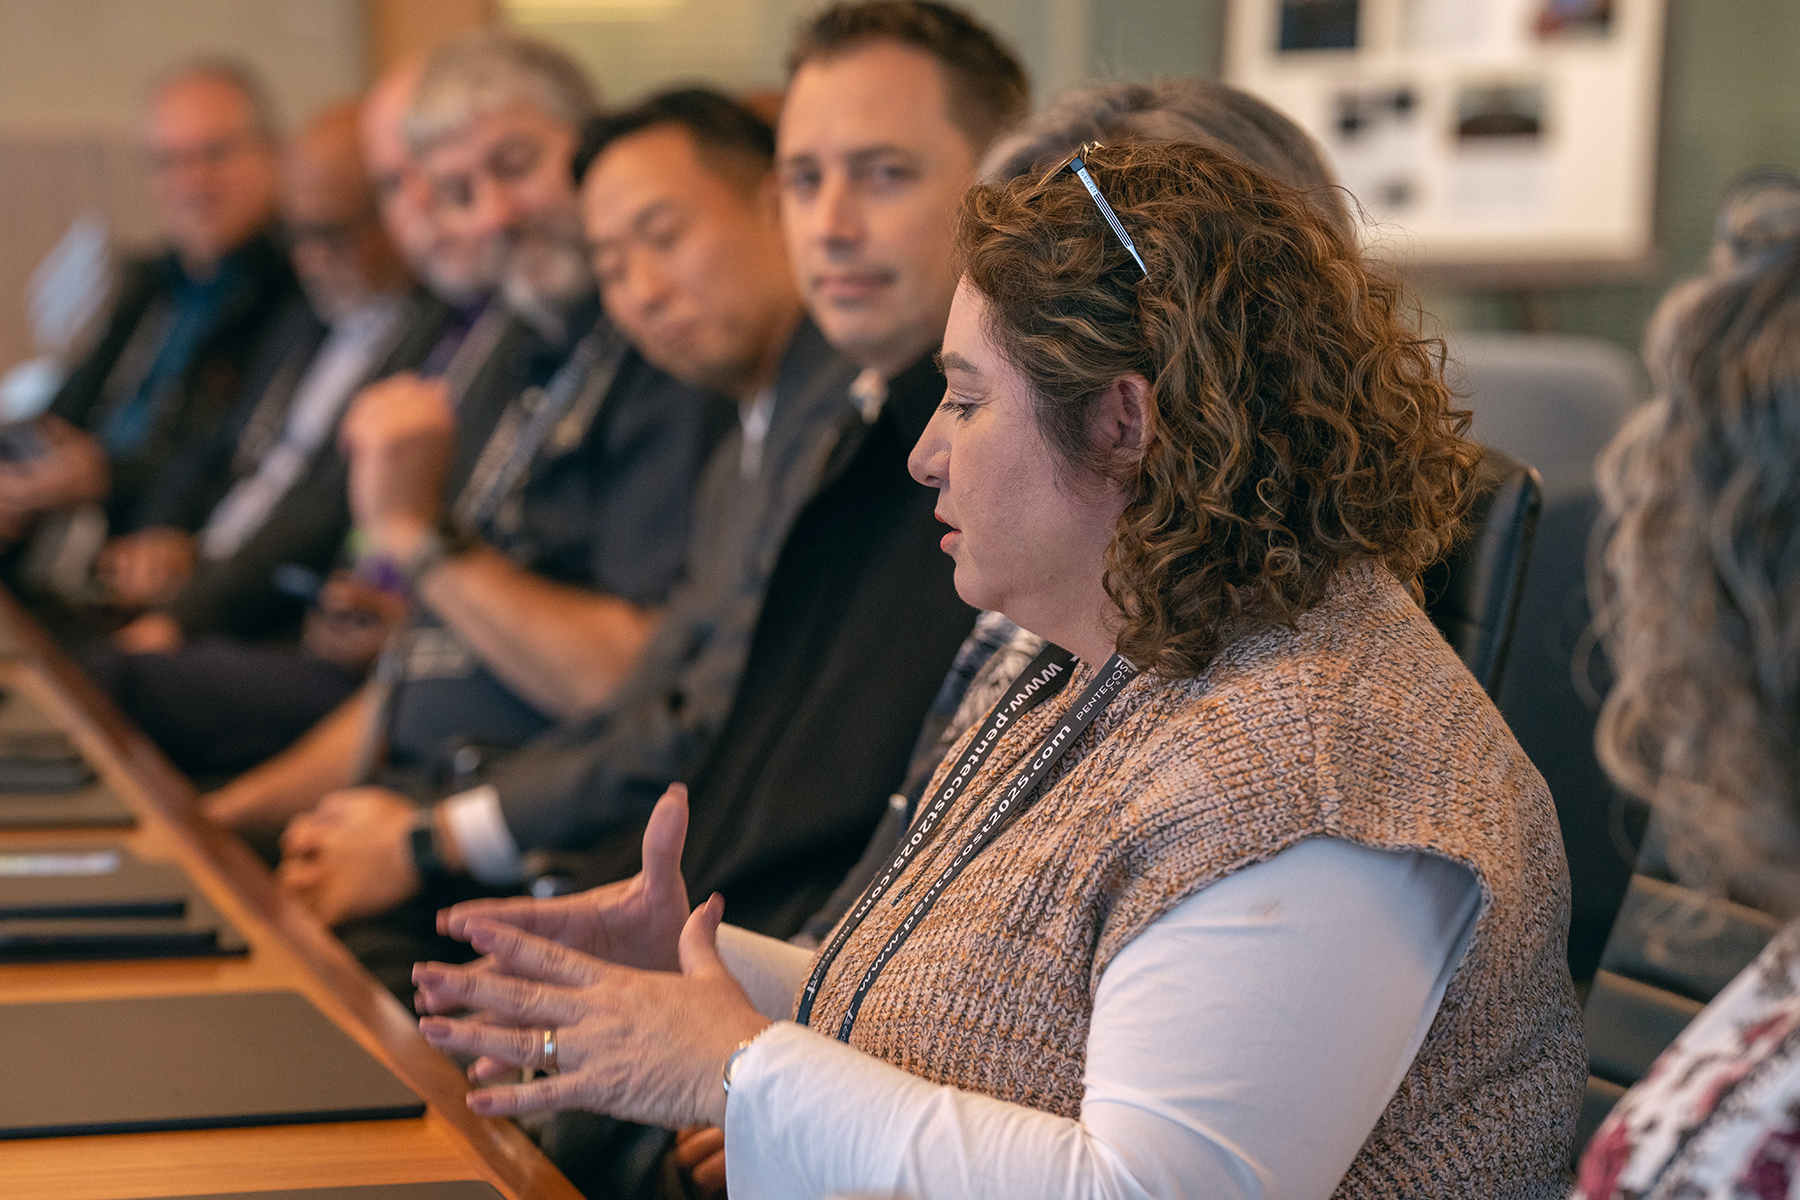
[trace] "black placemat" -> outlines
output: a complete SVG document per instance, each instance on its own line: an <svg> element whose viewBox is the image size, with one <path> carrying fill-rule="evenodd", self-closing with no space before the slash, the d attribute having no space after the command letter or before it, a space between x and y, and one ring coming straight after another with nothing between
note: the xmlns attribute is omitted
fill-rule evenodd
<svg viewBox="0 0 1800 1200"><path fill-rule="evenodd" d="M242 956L250 950L247 942L233 925L197 891L188 898L185 913L179 917L96 917L0 920L0 963L92 961L190 957Z"/></svg>
<svg viewBox="0 0 1800 1200"><path fill-rule="evenodd" d="M59 730L9 730L0 728L0 793L66 793L83 787L95 779L95 772L66 733Z"/></svg>
<svg viewBox="0 0 1800 1200"><path fill-rule="evenodd" d="M0 830L33 830L67 828L129 828L136 825L136 816L127 804L103 784L92 784L74 791L59 793L0 793Z"/></svg>
<svg viewBox="0 0 1800 1200"><path fill-rule="evenodd" d="M137 917L182 918L193 888L183 871L171 864L142 861L120 844L67 843L0 847L0 920L66 918Z"/></svg>
<svg viewBox="0 0 1800 1200"><path fill-rule="evenodd" d="M411 1090L296 992L274 991L0 1005L0 1139L65 1135L418 1117L426 1106Z"/></svg>

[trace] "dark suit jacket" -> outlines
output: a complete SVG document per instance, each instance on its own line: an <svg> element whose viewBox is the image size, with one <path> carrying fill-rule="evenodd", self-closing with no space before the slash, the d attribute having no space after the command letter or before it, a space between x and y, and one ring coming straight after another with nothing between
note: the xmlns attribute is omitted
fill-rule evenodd
<svg viewBox="0 0 1800 1200"><path fill-rule="evenodd" d="M263 234L231 254L245 268L232 293L225 300L209 335L202 341L177 390L158 412L153 430L137 450L111 462L112 487L105 504L112 533L124 533L162 522L157 484L184 448L209 439L226 419L243 391L252 363L286 305L300 293L286 256ZM168 292L174 258L171 251L157 258L127 263L123 269L118 298L96 348L76 367L49 411L79 427L96 430L108 411L106 384L138 326Z"/></svg>
<svg viewBox="0 0 1800 1200"><path fill-rule="evenodd" d="M707 464L697 491L695 520L683 579L670 598L662 623L611 703L584 717L564 721L489 766L486 779L497 788L504 819L518 844L528 849L587 850L622 828L635 828L670 781L687 777L723 726L744 670L774 565L789 529L823 484L827 457L853 423L858 438L863 425L850 406L847 389L857 369L834 351L812 323L804 321L787 346L775 383L773 408L755 472L747 478L741 469L744 440L740 426Z"/></svg>
<svg viewBox="0 0 1800 1200"><path fill-rule="evenodd" d="M222 634L253 640L292 635L303 612L303 602L276 589L273 572L288 563L323 574L336 561L352 523L347 496L348 464L337 448L335 432L319 446L302 474L246 542L229 558L203 564L166 609L190 638L205 634ZM285 419L285 404L278 413L259 412L269 388L285 388L291 404L294 386L323 339L323 329L314 320L315 336L292 338L282 364L266 373L266 387L246 396L217 434L179 465L197 479L215 484L184 485L188 495L204 495L215 505L241 471L231 470L251 420ZM382 363L368 374L365 384L418 366L433 349L451 314L442 302L422 294L413 299L406 330ZM205 517L185 527L199 528Z"/></svg>
<svg viewBox="0 0 1800 1200"><path fill-rule="evenodd" d="M483 541L516 565L544 579L648 605L662 604L685 562L696 477L718 432L720 401L679 383L629 349L603 394L598 410L569 427L566 441L560 424L532 455L523 476L478 531ZM446 764L446 752L469 743L512 748L550 727L553 720L516 693L454 635L426 604L415 611L410 638L428 649L394 688L388 736L389 785L412 791ZM536 404L527 389L549 386L585 333L609 331L596 300L569 320L570 335L560 347L541 344L524 356L525 375L511 391L525 411Z"/></svg>
<svg viewBox="0 0 1800 1200"><path fill-rule="evenodd" d="M283 415L301 375L324 340L326 330L302 294L294 294L273 317L246 370L243 387L233 407L207 435L178 446L137 504L140 528L162 526L197 532L241 472L239 448L251 414L269 401L278 401Z"/></svg>

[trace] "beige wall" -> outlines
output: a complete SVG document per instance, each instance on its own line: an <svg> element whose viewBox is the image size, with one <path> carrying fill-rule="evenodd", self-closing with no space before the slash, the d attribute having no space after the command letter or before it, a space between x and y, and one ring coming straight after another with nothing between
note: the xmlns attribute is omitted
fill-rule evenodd
<svg viewBox="0 0 1800 1200"><path fill-rule="evenodd" d="M281 120L294 125L328 101L360 90L366 75L364 7L360 0L0 0L0 371L31 354L23 293L30 272L77 214L93 210L107 216L122 243L141 246L156 240L157 231L133 139L140 99L155 77L186 60L203 55L229 55L249 63L265 76Z"/></svg>
<svg viewBox="0 0 1800 1200"><path fill-rule="evenodd" d="M359 89L367 73L363 5L359 0L0 0L0 130L86 134L103 131L123 135L133 128L138 103L147 85L168 68L196 55L224 54L240 58L264 74L284 121L296 122L325 102Z"/></svg>
<svg viewBox="0 0 1800 1200"><path fill-rule="evenodd" d="M133 239L152 233L129 139L138 98L155 74L196 53L237 53L265 72L287 120L298 120L322 102L360 87L370 56L391 54L396 39L428 36L447 15L461 20L503 0L0 0L0 255L0 369L24 355L21 290L27 273L83 205L105 211ZM1526 324L1600 334L1634 345L1649 307L1672 279L1696 268L1704 255L1718 190L1737 172L1759 163L1800 163L1800 91L1789 85L1790 66L1800 48L1800 5L1790 0L1671 0L1657 224L1662 266L1640 284L1553 288L1531 293L1437 289L1427 303L1452 328L1514 328ZM732 88L776 84L791 27L819 0L611 0L626 16L606 22L532 24L581 53L612 100L625 100L663 83L706 79ZM971 0L970 7L1016 42L1043 99L1073 79L1218 74L1222 0Z"/></svg>

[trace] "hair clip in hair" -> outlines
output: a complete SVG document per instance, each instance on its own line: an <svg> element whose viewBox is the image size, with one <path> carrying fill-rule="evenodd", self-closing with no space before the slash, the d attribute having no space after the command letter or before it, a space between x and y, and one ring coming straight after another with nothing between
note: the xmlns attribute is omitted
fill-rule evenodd
<svg viewBox="0 0 1800 1200"><path fill-rule="evenodd" d="M1082 182L1104 218L1147 278L1149 271L1131 238L1109 203L1099 189L1085 163L1085 156L1093 151L1101 148L1101 143L1090 142L1082 145L1061 169L1071 172Z"/></svg>

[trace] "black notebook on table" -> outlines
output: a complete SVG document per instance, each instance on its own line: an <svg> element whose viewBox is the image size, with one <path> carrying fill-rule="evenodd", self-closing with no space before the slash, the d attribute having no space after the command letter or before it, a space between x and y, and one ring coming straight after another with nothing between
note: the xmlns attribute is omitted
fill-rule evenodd
<svg viewBox="0 0 1800 1200"><path fill-rule="evenodd" d="M426 1108L417 1095L296 992L274 991L0 1005L0 1139L419 1117Z"/></svg>
<svg viewBox="0 0 1800 1200"><path fill-rule="evenodd" d="M73 791L86 785L94 779L95 773L66 734L56 730L0 729L0 793L36 793Z"/></svg>
<svg viewBox="0 0 1800 1200"><path fill-rule="evenodd" d="M142 861L121 846L107 844L10 847L0 850L0 919L90 918L95 917L181 917L185 913L192 888L184 873L174 865Z"/></svg>
<svg viewBox="0 0 1800 1200"><path fill-rule="evenodd" d="M179 917L104 917L0 919L0 963L86 961L247 955L248 941L203 897L197 894L189 898L185 912Z"/></svg>
<svg viewBox="0 0 1800 1200"><path fill-rule="evenodd" d="M174 865L141 861L122 846L101 844L0 848L0 962L75 961L247 954L247 942Z"/></svg>

